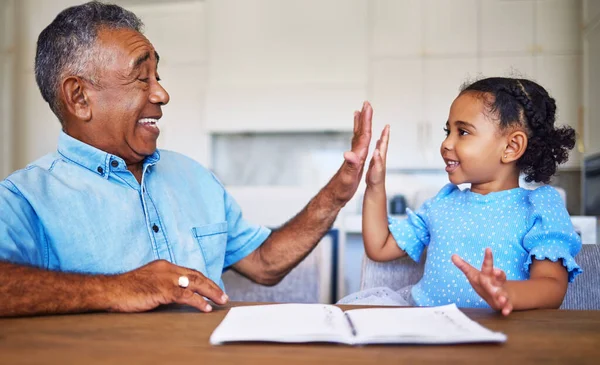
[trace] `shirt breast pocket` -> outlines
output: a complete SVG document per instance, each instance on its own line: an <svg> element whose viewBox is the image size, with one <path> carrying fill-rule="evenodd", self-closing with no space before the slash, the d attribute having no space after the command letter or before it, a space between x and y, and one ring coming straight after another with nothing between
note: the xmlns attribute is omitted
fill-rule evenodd
<svg viewBox="0 0 600 365"><path fill-rule="evenodd" d="M207 273L204 274L210 279L218 283L222 274L224 262L227 243L227 230L228 226L226 221L223 222L215 223L192 228L192 232L201 249L205 262Z"/></svg>

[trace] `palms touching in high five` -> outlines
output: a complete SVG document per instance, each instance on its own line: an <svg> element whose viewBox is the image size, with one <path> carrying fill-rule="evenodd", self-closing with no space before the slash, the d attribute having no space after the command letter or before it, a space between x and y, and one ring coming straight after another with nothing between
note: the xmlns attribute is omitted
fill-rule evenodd
<svg viewBox="0 0 600 365"><path fill-rule="evenodd" d="M369 102L364 101L361 111L355 111L354 116L354 121L353 136L351 146L351 150L344 153L344 163L342 167L333 179L339 178L340 183L336 188L336 194L339 200L345 203L352 198L360 182L368 152L371 136L371 131L373 110Z"/></svg>

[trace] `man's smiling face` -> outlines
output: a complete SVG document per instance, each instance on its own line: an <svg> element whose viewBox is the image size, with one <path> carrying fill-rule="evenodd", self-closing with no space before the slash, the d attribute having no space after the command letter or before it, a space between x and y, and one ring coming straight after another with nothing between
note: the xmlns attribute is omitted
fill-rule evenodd
<svg viewBox="0 0 600 365"><path fill-rule="evenodd" d="M100 28L96 43L99 57L95 60L97 69L95 73L98 79L93 81L99 86L86 88L91 111L91 119L88 126L93 129L93 137L87 142L97 148L123 158L127 164L139 163L147 156L155 152L157 139L159 135L158 121L162 116L161 106L168 103L169 95L159 83L159 77L157 72L158 56L151 43L139 32L129 29L114 29Z"/></svg>

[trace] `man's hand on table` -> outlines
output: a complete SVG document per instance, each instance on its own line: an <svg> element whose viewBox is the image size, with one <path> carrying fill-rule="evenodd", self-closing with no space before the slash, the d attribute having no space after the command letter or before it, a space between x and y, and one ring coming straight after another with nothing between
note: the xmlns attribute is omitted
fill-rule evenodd
<svg viewBox="0 0 600 365"><path fill-rule="evenodd" d="M109 278L108 286L111 305L109 310L116 312L141 312L153 309L162 304L178 303L192 306L203 312L210 312L213 308L203 297L207 298L220 305L225 304L229 299L219 286L199 272L194 270L178 266L164 260L158 260L129 272ZM179 278L183 276L187 277L189 281L187 288L179 286Z"/></svg>

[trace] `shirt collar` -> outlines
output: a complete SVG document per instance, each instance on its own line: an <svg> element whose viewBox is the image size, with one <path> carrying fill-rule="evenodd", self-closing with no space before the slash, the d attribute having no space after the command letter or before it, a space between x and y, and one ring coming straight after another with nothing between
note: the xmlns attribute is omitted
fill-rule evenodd
<svg viewBox="0 0 600 365"><path fill-rule="evenodd" d="M98 149L81 141L76 139L61 131L59 138L57 152L65 158L107 179L111 172L122 171L127 171L125 161L121 158ZM152 155L147 156L144 160L144 167L156 164L160 159L160 154L157 149Z"/></svg>

